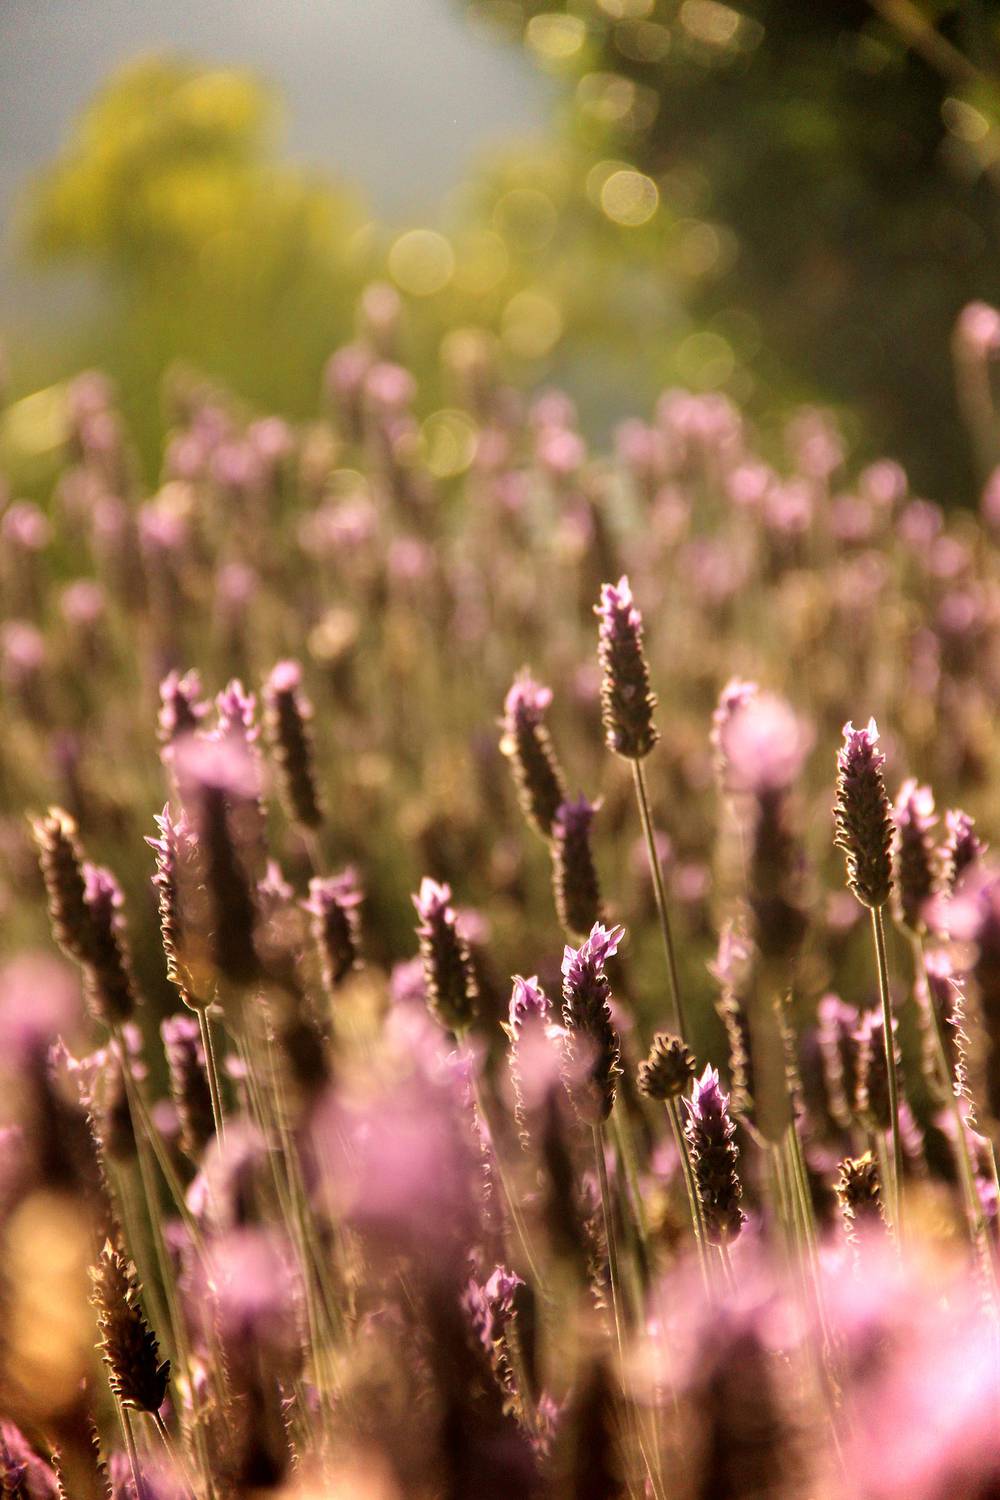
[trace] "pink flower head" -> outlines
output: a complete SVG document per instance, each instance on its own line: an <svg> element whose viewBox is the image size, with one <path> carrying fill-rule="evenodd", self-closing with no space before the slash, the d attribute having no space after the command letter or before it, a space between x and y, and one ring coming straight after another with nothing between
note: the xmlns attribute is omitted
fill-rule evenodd
<svg viewBox="0 0 1000 1500"><path fill-rule="evenodd" d="M515 722L540 723L553 698L552 689L537 683L526 669L520 672L505 697L504 706L505 715Z"/></svg>
<svg viewBox="0 0 1000 1500"><path fill-rule="evenodd" d="M1000 350L1000 312L983 301L972 301L961 310L956 326L956 337L960 348L973 358L986 359Z"/></svg>
<svg viewBox="0 0 1000 1500"><path fill-rule="evenodd" d="M749 792L778 791L788 789L799 776L813 741L812 731L786 701L773 693L755 693L747 695L718 727L718 744L726 770L726 784L732 790Z"/></svg>
<svg viewBox="0 0 1000 1500"><path fill-rule="evenodd" d="M539 984L536 976L526 979L519 975L513 977L513 987L509 1009L509 1030L513 1039L517 1039L523 1026L532 1018L545 1023L551 1014L551 1002Z"/></svg>
<svg viewBox="0 0 1000 1500"><path fill-rule="evenodd" d="M606 960L617 953L619 945L625 934L625 928L621 925L606 929L602 923L596 922L589 936L578 949L565 945L561 969L564 980L569 984L577 984L589 975L603 970Z"/></svg>
<svg viewBox="0 0 1000 1500"><path fill-rule="evenodd" d="M875 717L870 717L867 726L857 730L850 720L845 724L842 731L844 743L838 752L837 761L838 769L848 775L860 761L882 770L885 764L885 755L878 747L879 733Z"/></svg>
<svg viewBox="0 0 1000 1500"><path fill-rule="evenodd" d="M158 721L160 740L167 745L179 737L196 729L207 712L207 704L203 701L201 680L197 670L193 669L182 675L173 669L160 683L161 706Z"/></svg>
<svg viewBox="0 0 1000 1500"><path fill-rule="evenodd" d="M217 723L213 737L223 740L235 738L249 745L255 742L259 735L259 728L256 723L256 696L251 692L246 691L241 681L235 677L216 696Z"/></svg>
<svg viewBox="0 0 1000 1500"><path fill-rule="evenodd" d="M175 743L173 762L184 799L199 788L210 788L240 801L257 800L262 793L260 761L253 757L245 744L236 738L211 740L188 734Z"/></svg>
<svg viewBox="0 0 1000 1500"><path fill-rule="evenodd" d="M422 923L428 923L439 919L449 926L454 926L457 914L451 904L452 898L451 886L446 883L439 883L428 877L423 877L419 891L411 897L413 904Z"/></svg>

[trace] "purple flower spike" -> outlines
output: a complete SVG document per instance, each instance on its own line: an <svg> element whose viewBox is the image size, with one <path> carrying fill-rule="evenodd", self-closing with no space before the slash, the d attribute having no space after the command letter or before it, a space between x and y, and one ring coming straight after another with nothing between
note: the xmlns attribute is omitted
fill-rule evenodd
<svg viewBox="0 0 1000 1500"><path fill-rule="evenodd" d="M960 880L967 870L981 860L988 847L978 836L973 819L961 809L947 810L945 817L946 840L940 854L944 884L948 894L953 894Z"/></svg>
<svg viewBox="0 0 1000 1500"><path fill-rule="evenodd" d="M324 984L330 995L360 963L358 951L360 931L359 908L363 900L356 872L351 868L336 876L310 879L308 900L301 904L312 917L312 932L321 956Z"/></svg>
<svg viewBox="0 0 1000 1500"><path fill-rule="evenodd" d="M709 1065L695 1083L690 1099L685 1100L688 1116L685 1127L699 1196L703 1209L706 1234L711 1243L726 1243L738 1237L745 1218L739 1205L743 1192L737 1170L739 1151L733 1139L736 1126L729 1113L729 1098L721 1089L718 1071Z"/></svg>
<svg viewBox="0 0 1000 1500"><path fill-rule="evenodd" d="M652 718L657 702L651 690L643 646L643 619L634 604L628 579L624 575L616 585L604 584L596 611L599 618L599 658L603 673L601 694L602 714L607 743L610 749L628 759L638 760L649 754L660 737Z"/></svg>
<svg viewBox="0 0 1000 1500"><path fill-rule="evenodd" d="M560 803L552 824L552 862L553 886L556 908L562 927L571 935L588 933L600 917L600 891L591 845L591 825L599 806L582 795L576 799Z"/></svg>
<svg viewBox="0 0 1000 1500"><path fill-rule="evenodd" d="M478 1010L478 991L468 945L458 929L456 913L451 904L451 888L425 877L418 893L412 897L420 922L417 928L429 1008L441 1025L456 1035L465 1033Z"/></svg>
<svg viewBox="0 0 1000 1500"><path fill-rule="evenodd" d="M596 922L589 937L578 949L566 946L562 964L563 986L563 1017L566 1028L567 1087L576 1111L585 1124L598 1125L608 1118L614 1105L618 1079L621 1075L619 1038L612 1022L610 1006L611 991L604 965L614 955L624 934L624 927L607 928Z"/></svg>
<svg viewBox="0 0 1000 1500"><path fill-rule="evenodd" d="M160 684L161 705L158 722L160 740L165 745L169 745L179 738L196 730L208 711L208 705L201 699L202 689L200 677L195 669L182 675L172 670Z"/></svg>
<svg viewBox="0 0 1000 1500"><path fill-rule="evenodd" d="M264 690L269 738L279 773L279 786L286 811L291 821L304 829L316 829L322 824L322 817L310 726L313 713L312 706L301 690L302 672L298 661L286 660L280 662L272 669Z"/></svg>
<svg viewBox="0 0 1000 1500"><path fill-rule="evenodd" d="M544 718L552 700L551 689L538 684L525 669L518 676L507 694L504 705L503 735L500 744L501 751L510 760L520 803L526 819L546 840L551 838L556 814L566 795L565 781Z"/></svg>
<svg viewBox="0 0 1000 1500"><path fill-rule="evenodd" d="M250 746L259 738L259 728L256 721L256 696L251 692L247 692L240 679L232 679L223 690L218 693L215 700L217 715L216 737L223 740L235 737Z"/></svg>
<svg viewBox="0 0 1000 1500"><path fill-rule="evenodd" d="M933 831L937 821L932 790L929 786L919 785L915 778L909 778L902 784L892 813L896 828L896 879L900 921L913 933L923 933L926 929L926 908L934 893L936 879Z"/></svg>
<svg viewBox="0 0 1000 1500"><path fill-rule="evenodd" d="M881 908L888 901L892 886L892 858L893 829L890 806L884 783L885 756L878 747L879 732L872 717L865 728L856 730L850 721L843 727L844 743L837 757L838 775L835 811L836 829L835 843L846 855L848 885L860 902L871 909Z"/></svg>
<svg viewBox="0 0 1000 1500"><path fill-rule="evenodd" d="M547 1022L551 1014L551 1002L538 982L537 976L526 979L518 975L513 977L513 987L509 1009L508 1029L512 1039L516 1040L520 1035L522 1028L533 1020Z"/></svg>

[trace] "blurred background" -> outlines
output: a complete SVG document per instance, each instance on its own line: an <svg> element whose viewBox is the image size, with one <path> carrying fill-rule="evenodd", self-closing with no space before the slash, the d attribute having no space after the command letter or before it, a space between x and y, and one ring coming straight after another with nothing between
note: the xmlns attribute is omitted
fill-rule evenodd
<svg viewBox="0 0 1000 1500"><path fill-rule="evenodd" d="M895 452L918 486L947 503L970 503L994 454L971 455L960 426L947 349L956 314L972 298L1000 298L997 207L998 9L988 0L815 0L807 7L776 0L366 0L138 4L123 0L4 0L0 15L4 149L0 169L0 321L12 404L0 436L0 455L27 493L44 493L59 435L59 381L85 364L99 363L117 380L151 480L163 422L149 394L177 360L229 383L251 403L301 417L313 411L323 359L349 332L358 289L374 277L389 277L411 305L414 343L432 361L447 330L472 325L494 332L511 374L527 385L565 384L596 440L666 385L727 392L767 427L803 399L833 405L861 453Z"/></svg>

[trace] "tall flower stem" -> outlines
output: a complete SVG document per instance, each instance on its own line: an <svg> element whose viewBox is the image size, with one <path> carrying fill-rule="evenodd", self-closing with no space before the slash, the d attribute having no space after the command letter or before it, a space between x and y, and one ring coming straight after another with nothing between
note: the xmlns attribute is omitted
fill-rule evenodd
<svg viewBox="0 0 1000 1500"><path fill-rule="evenodd" d="M225 1145L225 1124L221 1090L214 1044L210 1023L206 1009L200 1005L197 1011L207 1074L215 1132L220 1144Z"/></svg>
<svg viewBox="0 0 1000 1500"><path fill-rule="evenodd" d="M147 1500L147 1493L143 1479L137 1449L128 1411L124 1407L121 1402L116 1400L133 1484L136 1494L137 1500Z"/></svg>
<svg viewBox="0 0 1000 1500"><path fill-rule="evenodd" d="M679 1100L675 1097L664 1101L683 1175L702 1278L707 1296L712 1296L711 1274L707 1257L702 1210L691 1165L687 1141L684 1134Z"/></svg>
<svg viewBox="0 0 1000 1500"><path fill-rule="evenodd" d="M637 800L646 846L667 966L672 1012L672 1025L682 1038L686 1038L675 951L660 861L657 852L650 810L643 763L639 758L631 761Z"/></svg>
<svg viewBox="0 0 1000 1500"><path fill-rule="evenodd" d="M902 1211L902 1179L903 1165L899 1113L899 1095L894 1032L887 963L883 911L881 906L872 906L871 913L882 1013L891 1123L893 1166L893 1219L898 1241L901 1246L903 1238Z"/></svg>
<svg viewBox="0 0 1000 1500"><path fill-rule="evenodd" d="M607 1249L612 1306L618 1354L620 1377L624 1389L625 1381L625 1338L621 1307L621 1276L605 1155L604 1127L596 1123L592 1128L595 1162L598 1176ZM657 1481L641 1435L637 1430L636 1437L654 1496L661 1500L662 1490Z"/></svg>
<svg viewBox="0 0 1000 1500"><path fill-rule="evenodd" d="M998 1297L994 1265L985 1230L984 1216L976 1187L965 1124L948 1063L941 1020L929 989L926 970L924 945L921 937L915 935L912 941L915 972L922 980L926 994L934 1056L943 1087L946 1091L955 1134L955 1157L964 1200L967 1225L972 1243L987 1276L993 1301Z"/></svg>

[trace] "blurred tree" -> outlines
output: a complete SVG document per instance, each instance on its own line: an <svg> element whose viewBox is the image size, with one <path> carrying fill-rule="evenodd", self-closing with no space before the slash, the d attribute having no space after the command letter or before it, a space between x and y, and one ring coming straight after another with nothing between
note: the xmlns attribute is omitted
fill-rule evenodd
<svg viewBox="0 0 1000 1500"><path fill-rule="evenodd" d="M98 269L114 301L102 304L85 352L119 379L125 408L148 458L157 448L158 413L149 407L148 394L172 359L182 357L229 381L249 399L299 415L314 409L319 372L332 346L350 332L353 303L370 264L370 238L362 208L347 192L278 159L274 150L278 112L272 95L254 77L230 69L209 69L176 58L154 57L135 62L115 74L83 113L63 151L35 184L27 206L29 248L41 262L77 261Z"/></svg>
<svg viewBox="0 0 1000 1500"><path fill-rule="evenodd" d="M516 31L543 67L564 77L573 138L597 165L606 157L650 177L677 229L669 261L689 271L689 307L703 329L689 353L718 368L726 347L751 368L760 406L789 395L847 402L864 412L869 443L904 455L917 482L946 498L969 498L974 478L956 409L947 352L956 313L970 298L1000 299L998 182L1000 178L1000 10L984 0L949 5L942 0L810 0L736 0L474 0L474 9Z"/></svg>

